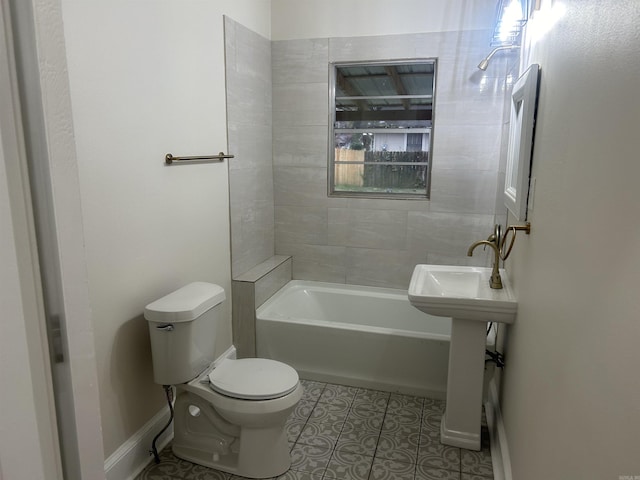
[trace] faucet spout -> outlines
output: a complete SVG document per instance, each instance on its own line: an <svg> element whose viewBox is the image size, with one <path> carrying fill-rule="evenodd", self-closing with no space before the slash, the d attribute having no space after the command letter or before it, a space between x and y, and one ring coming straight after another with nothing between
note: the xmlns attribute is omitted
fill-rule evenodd
<svg viewBox="0 0 640 480"><path fill-rule="evenodd" d="M467 255L471 257L473 254L474 249L480 245L488 246L492 248L494 252L494 260L492 272L490 279L490 288L495 289L502 289L503 286L499 271L500 251L499 247L495 240L482 240L474 243L470 246L468 250Z"/></svg>

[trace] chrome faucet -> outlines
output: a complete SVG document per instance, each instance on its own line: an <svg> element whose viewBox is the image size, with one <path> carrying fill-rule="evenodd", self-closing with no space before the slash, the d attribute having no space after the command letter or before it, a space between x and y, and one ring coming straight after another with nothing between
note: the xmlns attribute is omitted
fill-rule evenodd
<svg viewBox="0 0 640 480"><path fill-rule="evenodd" d="M495 254L492 272L490 279L490 288L495 289L502 289L503 287L499 271L499 264L501 256L500 252L501 244L501 225L496 224L494 228L494 233L487 238L487 240L483 240L473 243L469 248L467 254L468 256L472 256L475 248L480 245L488 246L492 248Z"/></svg>

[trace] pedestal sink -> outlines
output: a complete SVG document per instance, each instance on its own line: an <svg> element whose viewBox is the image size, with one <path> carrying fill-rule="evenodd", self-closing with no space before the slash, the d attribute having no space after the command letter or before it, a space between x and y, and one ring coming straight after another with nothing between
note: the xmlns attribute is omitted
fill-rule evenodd
<svg viewBox="0 0 640 480"><path fill-rule="evenodd" d="M503 285L503 289L490 289L489 284L492 268L434 265L416 265L413 273L408 292L409 300L413 306L428 314L452 318L452 324L447 387L446 410L441 423L441 443L473 450L480 450L482 398L487 322L513 323L517 312L517 302L505 271L500 269Z"/></svg>

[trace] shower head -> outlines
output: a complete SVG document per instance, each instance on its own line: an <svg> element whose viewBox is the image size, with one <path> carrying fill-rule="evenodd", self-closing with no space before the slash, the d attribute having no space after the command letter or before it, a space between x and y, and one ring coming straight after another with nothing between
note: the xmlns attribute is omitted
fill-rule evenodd
<svg viewBox="0 0 640 480"><path fill-rule="evenodd" d="M503 46L494 48L478 65L477 68L483 71L486 70L492 57L499 51L504 50L508 50L510 51L519 48L516 44L512 46Z"/></svg>
<svg viewBox="0 0 640 480"><path fill-rule="evenodd" d="M477 68L483 71L485 71L487 68L489 64L489 59L490 58L486 57L479 63Z"/></svg>

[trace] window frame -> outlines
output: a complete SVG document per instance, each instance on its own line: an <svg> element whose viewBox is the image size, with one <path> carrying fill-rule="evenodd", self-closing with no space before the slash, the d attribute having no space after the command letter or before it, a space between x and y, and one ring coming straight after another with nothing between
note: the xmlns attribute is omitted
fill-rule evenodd
<svg viewBox="0 0 640 480"><path fill-rule="evenodd" d="M388 60L338 61L329 63L329 101L328 124L328 152L327 175L327 193L328 197L415 200L429 200L431 188L431 175L433 160L433 143L435 120L436 91L437 85L438 57L430 58L408 58ZM336 111L336 71L340 67L375 66L384 66L429 63L433 65L433 92L431 96L431 125L429 129L428 150L426 170L425 193L414 194L382 192L335 191L335 133ZM420 95L405 95L409 98ZM416 133L416 129L405 133ZM374 132L377 129L366 129ZM419 164L423 162L415 162Z"/></svg>

